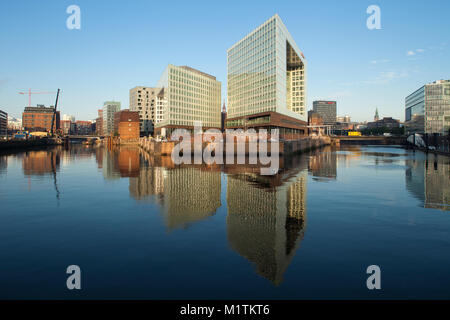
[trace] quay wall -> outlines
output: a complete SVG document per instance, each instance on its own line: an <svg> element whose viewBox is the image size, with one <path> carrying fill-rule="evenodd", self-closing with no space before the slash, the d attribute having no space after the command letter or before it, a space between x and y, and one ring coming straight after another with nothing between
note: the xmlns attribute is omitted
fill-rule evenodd
<svg viewBox="0 0 450 320"><path fill-rule="evenodd" d="M6 150L17 149L27 149L39 147L43 147L59 145L63 144L62 140L58 138L53 138L55 139L49 138L51 139L38 139L18 140L14 140L0 141L0 151Z"/></svg>
<svg viewBox="0 0 450 320"><path fill-rule="evenodd" d="M295 154L319 148L331 144L331 138L326 136L316 137L311 136L295 140L288 140L277 142L267 142L267 150L269 153L273 150L272 144L279 143L279 153L285 155ZM171 155L174 148L178 142L170 141L156 141L156 140L144 137L139 139L139 146L144 150L150 154L159 155ZM245 150L246 155L252 154L254 150L250 149L248 141L244 142L240 142L234 141L234 146L232 147L235 151L240 150ZM214 149L214 142L202 142L202 151L206 148ZM228 147L226 141L224 141L223 152L225 153Z"/></svg>

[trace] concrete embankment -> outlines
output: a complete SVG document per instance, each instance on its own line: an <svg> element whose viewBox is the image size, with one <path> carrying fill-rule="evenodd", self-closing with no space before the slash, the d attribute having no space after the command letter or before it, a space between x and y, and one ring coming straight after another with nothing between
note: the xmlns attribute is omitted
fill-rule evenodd
<svg viewBox="0 0 450 320"><path fill-rule="evenodd" d="M313 136L307 137L297 140L291 140L283 142L283 154L287 155L292 154L304 152L310 150L316 149L331 144L331 139L327 136L322 136L318 137Z"/></svg>
<svg viewBox="0 0 450 320"><path fill-rule="evenodd" d="M306 137L296 140L292 140L276 142L267 142L267 150L269 153L273 150L277 150L275 144L278 144L278 151L280 154L287 155L294 154L322 147L326 145L330 145L331 141L330 137L322 136L324 137ZM171 155L175 146L179 142L169 141L158 141L148 138L141 138L138 145L147 152L156 155ZM259 150L256 148L252 149L248 142L237 142L235 141L232 149L236 150L243 150L247 156L256 150L253 149ZM202 150L208 148L217 150L214 142L202 142ZM223 143L223 152L226 153L227 149L226 139ZM216 143L222 143L221 141Z"/></svg>
<svg viewBox="0 0 450 320"><path fill-rule="evenodd" d="M18 140L14 140L0 141L0 151L16 149L25 149L23 150L35 148L52 146L59 145L63 144L63 140L56 138L54 139L40 139Z"/></svg>

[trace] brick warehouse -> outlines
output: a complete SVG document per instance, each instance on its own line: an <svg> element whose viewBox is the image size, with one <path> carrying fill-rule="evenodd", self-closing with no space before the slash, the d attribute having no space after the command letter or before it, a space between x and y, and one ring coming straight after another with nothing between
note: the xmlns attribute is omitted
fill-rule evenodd
<svg viewBox="0 0 450 320"><path fill-rule="evenodd" d="M54 113L54 107L46 107L42 105L38 105L37 107L25 107L22 117L22 121L24 129L30 131L51 131L52 118ZM54 122L53 124L54 130L58 130L60 127L60 112L56 111Z"/></svg>
<svg viewBox="0 0 450 320"><path fill-rule="evenodd" d="M135 111L131 111L127 109L114 113L114 135L118 135L121 139L126 141L129 140L138 140L140 136L140 123L139 112Z"/></svg>

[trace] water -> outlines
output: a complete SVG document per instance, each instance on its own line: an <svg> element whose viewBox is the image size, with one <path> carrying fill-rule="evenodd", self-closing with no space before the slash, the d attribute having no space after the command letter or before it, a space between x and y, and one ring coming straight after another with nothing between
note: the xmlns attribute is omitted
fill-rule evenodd
<svg viewBox="0 0 450 320"><path fill-rule="evenodd" d="M450 159L394 147L350 146L335 150L328 148L300 156L284 159L280 173L272 177L259 176L257 168L246 166L211 167L203 166L174 167L169 158L147 156L132 147L110 150L79 145L67 150L59 148L0 156L0 298L87 298L232 299L363 298L450 298ZM66 287L66 267L75 264L82 269L82 291L69 291ZM366 268L373 264L381 266L381 290L368 290Z"/></svg>

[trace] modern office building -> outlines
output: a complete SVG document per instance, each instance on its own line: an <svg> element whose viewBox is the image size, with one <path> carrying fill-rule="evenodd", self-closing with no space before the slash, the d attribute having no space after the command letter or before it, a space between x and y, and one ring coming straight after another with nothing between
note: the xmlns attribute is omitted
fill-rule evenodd
<svg viewBox="0 0 450 320"><path fill-rule="evenodd" d="M318 114L322 116L324 124L327 125L332 125L336 124L337 116L337 105L336 101L314 101L313 104L313 112Z"/></svg>
<svg viewBox="0 0 450 320"><path fill-rule="evenodd" d="M102 124L103 130L103 134L106 136L115 134L114 133L114 113L120 111L121 107L121 103L120 102L112 101L108 101L104 103L102 114L103 118Z"/></svg>
<svg viewBox="0 0 450 320"><path fill-rule="evenodd" d="M445 134L448 134L450 127L450 80L439 80L425 85L406 97L405 102L405 129L407 133Z"/></svg>
<svg viewBox="0 0 450 320"><path fill-rule="evenodd" d="M55 108L53 106L47 107L43 105L38 105L35 107L25 107L24 111L22 115L22 124L25 130L30 131L51 131L52 123L53 120L53 129L56 131L60 128L60 112L57 110L54 119L53 116L55 112Z"/></svg>
<svg viewBox="0 0 450 320"><path fill-rule="evenodd" d="M195 122L201 122L204 130L211 128L220 129L221 115L221 82L217 81L215 77L187 66L176 66L169 64L165 70L157 86L161 89L157 96L156 122L155 135L165 136L169 137L174 129L181 128L193 131Z"/></svg>
<svg viewBox="0 0 450 320"><path fill-rule="evenodd" d="M153 133L155 124L161 121L162 116L161 112L158 117L157 109L158 105L158 95L162 88L157 88L138 86L131 89L129 93L129 99L130 111L138 111L140 120L140 131L142 136L147 136Z"/></svg>
<svg viewBox="0 0 450 320"><path fill-rule="evenodd" d="M7 136L8 118L8 114L5 112L1 110L0 111L0 138L2 138Z"/></svg>
<svg viewBox="0 0 450 320"><path fill-rule="evenodd" d="M237 128L280 128L280 134L289 133L307 134L306 85L306 59L278 15L275 15L235 44L227 52L227 85L228 103L226 127L230 129Z"/></svg>

